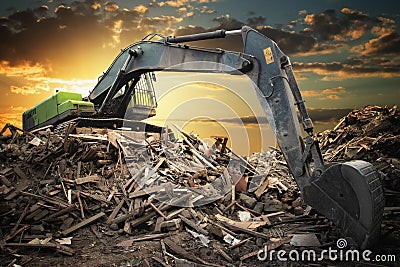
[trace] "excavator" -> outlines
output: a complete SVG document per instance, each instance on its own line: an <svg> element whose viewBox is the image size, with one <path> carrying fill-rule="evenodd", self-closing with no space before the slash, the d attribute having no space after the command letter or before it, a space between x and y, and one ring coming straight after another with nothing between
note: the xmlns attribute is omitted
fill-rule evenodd
<svg viewBox="0 0 400 267"><path fill-rule="evenodd" d="M340 228L342 236L350 238L362 249L371 246L379 239L384 203L383 188L380 179L381 175L370 163L360 160L336 163L324 163L317 141L314 137L312 121L309 116L293 72L291 62L274 41L251 27L245 26L238 30L220 30L181 36L164 36L157 34L151 34L122 50L109 67L100 78L88 97L83 99L80 94L64 92L59 92L23 113L23 130L30 131L49 125L59 127L71 121L83 125L94 125L108 127L120 127L125 124L125 113L130 112L131 126L145 126L147 130L157 131L156 126L144 124L141 120L155 115L156 104L153 83L155 72L167 69L177 71L218 73L226 72L226 65L233 70L235 74L247 75L258 88L259 100L268 118L274 121L273 129L280 148L286 160L291 173L299 187L305 202ZM189 46L189 42L227 37L234 35L242 35L244 51L238 52ZM218 63L216 64L189 64L189 68L175 67L192 62ZM305 138L300 128L300 123L305 133ZM203 66L196 70L197 65ZM299 118L296 112L297 107Z"/></svg>

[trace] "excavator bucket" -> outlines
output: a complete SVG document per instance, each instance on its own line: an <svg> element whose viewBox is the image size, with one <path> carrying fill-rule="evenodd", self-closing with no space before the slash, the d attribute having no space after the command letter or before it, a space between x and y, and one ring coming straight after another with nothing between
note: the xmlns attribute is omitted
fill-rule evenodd
<svg viewBox="0 0 400 267"><path fill-rule="evenodd" d="M383 188L380 181L380 173L368 162L358 160L344 163L337 163L329 166L323 174L317 179L311 182L304 190L304 198L307 203L320 213L324 215L341 228L343 237L350 237L363 249L376 242L379 237L384 205L384 201Z"/></svg>

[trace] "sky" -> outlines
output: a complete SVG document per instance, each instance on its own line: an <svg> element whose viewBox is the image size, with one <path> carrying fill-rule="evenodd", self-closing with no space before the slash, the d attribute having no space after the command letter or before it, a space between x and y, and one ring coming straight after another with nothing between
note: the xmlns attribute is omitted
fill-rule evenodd
<svg viewBox="0 0 400 267"><path fill-rule="evenodd" d="M23 111L59 90L80 92L86 96L95 85L98 77L109 65L122 48L141 39L148 33L156 32L166 36L187 34L222 29L230 30L249 25L277 42L282 51L290 57L296 77L310 112L317 122L328 123L336 120L350 109L371 105L391 106L399 103L400 61L400 2L396 1L293 0L268 1L256 0L241 1L237 0L172 0L105 1L87 0L80 1L34 0L1 0L0 5L0 90L2 98L0 105L0 125L10 122L20 125L20 118ZM204 42L192 43L200 46L215 47L237 51L242 51L240 36Z"/></svg>

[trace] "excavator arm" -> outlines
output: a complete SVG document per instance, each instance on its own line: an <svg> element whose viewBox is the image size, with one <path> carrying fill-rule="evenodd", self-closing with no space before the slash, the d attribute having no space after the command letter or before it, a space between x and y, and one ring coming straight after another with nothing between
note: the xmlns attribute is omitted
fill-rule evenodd
<svg viewBox="0 0 400 267"><path fill-rule="evenodd" d="M175 37L165 37L158 41L144 40L134 44L123 50L99 81L89 96L89 100L98 105L98 115L103 115L115 93L130 81L137 83L143 73L167 69L171 71L199 72L246 74L257 86L259 100L275 133L280 147L291 172L299 187L306 203L325 216L342 229L343 237L350 237L363 249L378 240L383 210L383 192L379 174L370 163L362 161L353 161L345 163L324 164L318 143L313 136L313 124L309 117L292 69L289 58L281 51L275 42L252 28L245 26L241 30L229 31L220 30L212 32ZM192 47L181 43L186 42L225 37L241 33L244 45L243 53L227 51L220 49L211 49ZM303 128L307 135L304 142L296 110L296 105L300 116ZM196 61L199 64L184 64ZM124 94L132 94L132 89ZM206 64L210 62L220 64Z"/></svg>

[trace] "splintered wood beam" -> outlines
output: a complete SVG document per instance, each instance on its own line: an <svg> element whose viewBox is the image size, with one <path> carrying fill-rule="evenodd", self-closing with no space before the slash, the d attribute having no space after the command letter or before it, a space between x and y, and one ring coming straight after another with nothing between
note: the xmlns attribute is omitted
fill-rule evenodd
<svg viewBox="0 0 400 267"><path fill-rule="evenodd" d="M214 264L206 261L196 256L192 253L187 251L183 248L175 243L171 240L167 239L164 239L165 244L169 247L170 250L182 257L189 260L194 261L200 262L200 263L205 265L212 266L220 267L221 265Z"/></svg>
<svg viewBox="0 0 400 267"><path fill-rule="evenodd" d="M6 247L21 248L45 248L52 249L64 254L71 256L75 253L74 250L66 246L64 246L60 244L51 243L41 244L21 243L5 243L4 247L5 245Z"/></svg>
<svg viewBox="0 0 400 267"><path fill-rule="evenodd" d="M97 174L93 174L95 175L91 175L81 178L79 178L75 179L75 183L79 185L82 184L92 182L98 182L100 180Z"/></svg>
<svg viewBox="0 0 400 267"><path fill-rule="evenodd" d="M30 196L37 198L54 205L59 206L63 208L67 208L69 205L60 201L56 201L50 198L44 196L38 195L23 191L19 192L23 195Z"/></svg>
<svg viewBox="0 0 400 267"><path fill-rule="evenodd" d="M114 209L108 218L106 222L106 224L111 225L113 221L120 210L122 206L123 205L125 200L123 198Z"/></svg>
<svg viewBox="0 0 400 267"><path fill-rule="evenodd" d="M101 212L97 214L75 225L67 229L62 232L62 235L67 235L83 227L92 223L97 220L106 215L104 212Z"/></svg>
<svg viewBox="0 0 400 267"><path fill-rule="evenodd" d="M204 229L198 226L193 222L182 215L179 215L179 219L180 217L182 221L189 226L198 232L204 235L208 235L208 232Z"/></svg>

